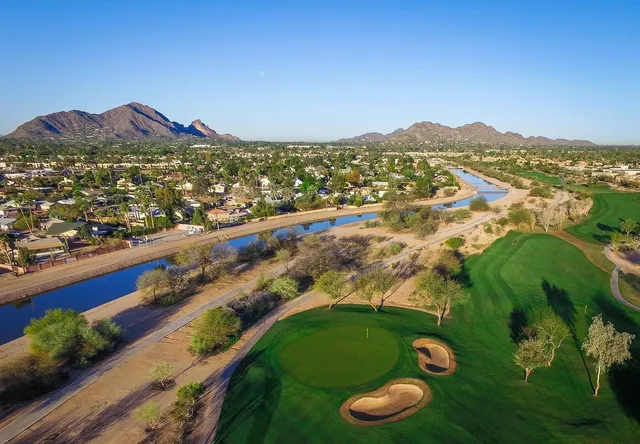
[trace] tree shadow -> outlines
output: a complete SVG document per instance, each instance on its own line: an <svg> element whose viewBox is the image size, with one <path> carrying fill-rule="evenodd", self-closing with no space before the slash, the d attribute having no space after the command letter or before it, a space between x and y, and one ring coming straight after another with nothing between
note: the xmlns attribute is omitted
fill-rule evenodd
<svg viewBox="0 0 640 444"><path fill-rule="evenodd" d="M509 318L508 324L510 331L510 337L513 342L517 344L528 336L525 334L525 328L528 324L528 318L525 310L521 307L515 307L512 311Z"/></svg>
<svg viewBox="0 0 640 444"><path fill-rule="evenodd" d="M570 331L575 346L581 358L584 368L587 373L590 385L593 391L595 391L595 387L592 382L591 373L582 350L580 342L576 336L575 320L577 312L573 303L567 291L556 286L544 279L542 283L542 288L546 296L548 304L551 308L563 321Z"/></svg>
<svg viewBox="0 0 640 444"><path fill-rule="evenodd" d="M566 290L560 288L550 283L546 280L543 280L542 284L542 288L546 296L548 304L552 309L563 321L571 331L573 335L575 332L575 325L576 309Z"/></svg>
<svg viewBox="0 0 640 444"><path fill-rule="evenodd" d="M15 443L30 444L36 442L59 443L75 443L82 444L98 438L102 432L114 423L125 418L155 394L154 390L148 384L139 387L120 400L102 410L95 410L88 416L74 416L70 419L56 419L56 421L45 421L43 425L32 430L20 437Z"/></svg>

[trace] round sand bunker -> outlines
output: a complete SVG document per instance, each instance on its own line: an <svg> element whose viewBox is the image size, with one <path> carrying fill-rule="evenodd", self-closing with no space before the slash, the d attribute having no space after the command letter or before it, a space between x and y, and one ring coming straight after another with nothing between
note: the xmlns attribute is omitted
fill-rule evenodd
<svg viewBox="0 0 640 444"><path fill-rule="evenodd" d="M348 399L340 408L340 412L344 419L352 424L368 426L377 425L401 420L413 414L428 404L431 399L431 391L427 384L420 380L411 378L391 380L380 388L372 392L356 395Z"/></svg>
<svg viewBox="0 0 640 444"><path fill-rule="evenodd" d="M433 339L425 338L418 338L413 343L413 347L418 354L418 359L419 367L426 372L431 374L443 376L452 374L456 369L456 361L455 354L452 349L442 342Z"/></svg>

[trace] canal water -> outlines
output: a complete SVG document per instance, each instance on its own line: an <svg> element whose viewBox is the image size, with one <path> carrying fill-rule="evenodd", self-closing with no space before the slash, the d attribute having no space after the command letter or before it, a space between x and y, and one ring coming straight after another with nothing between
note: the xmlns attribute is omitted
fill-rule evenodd
<svg viewBox="0 0 640 444"><path fill-rule="evenodd" d="M86 311L126 295L136 290L136 281L139 276L146 271L167 263L162 259L124 269L64 287L24 300L5 305L0 307L0 344L6 343L23 335L23 330L32 318L38 318L44 315L47 309L58 308L73 309L79 312ZM361 215L344 216L318 222L296 226L302 235L326 230L334 226L340 226L360 221L376 219L377 213L366 213ZM476 176L462 170L453 170L457 175L481 190L477 195L483 195L489 201L493 201L506 195L506 191L499 188ZM240 248L258 239L258 235L251 235L227 241L229 246L236 248ZM468 205L473 198L468 198L448 204L433 206L438 209L462 207ZM275 234L284 234L288 228L275 230Z"/></svg>

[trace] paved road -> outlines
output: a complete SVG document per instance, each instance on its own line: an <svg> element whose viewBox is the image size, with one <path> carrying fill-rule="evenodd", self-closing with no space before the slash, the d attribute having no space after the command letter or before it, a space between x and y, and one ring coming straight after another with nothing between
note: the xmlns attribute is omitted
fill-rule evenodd
<svg viewBox="0 0 640 444"><path fill-rule="evenodd" d="M255 287L257 279L254 279L176 320L157 330L89 369L73 382L57 391L41 403L0 430L0 443L4 444L40 420L75 395L99 379L102 375L140 353L176 330L191 322L203 314L206 310L224 305L241 292L250 290ZM493 213L487 213L476 220L438 232L433 240L429 241L427 245L437 244L448 238L462 233L488 221L501 216ZM260 332L255 335L255 342L266 332L277 318L273 319L280 309L263 321ZM226 391L226 385L235 367L225 369L215 386L225 386L222 395L222 400ZM406 251L388 261L394 262L406 257L419 248L407 249ZM237 365L244 356L239 352L230 365ZM285 271L283 265L273 270L270 274L277 275ZM311 294L306 294L292 302L300 303L309 298ZM246 354L252 345L243 353ZM221 409L217 408L217 415Z"/></svg>
<svg viewBox="0 0 640 444"><path fill-rule="evenodd" d="M618 301L630 308L636 311L640 311L640 307L637 306L625 300L622 296L619 290L619 272L622 270L611 253L611 248L607 245L604 250L606 258L615 264L615 268L612 273L611 280L611 289L614 296Z"/></svg>

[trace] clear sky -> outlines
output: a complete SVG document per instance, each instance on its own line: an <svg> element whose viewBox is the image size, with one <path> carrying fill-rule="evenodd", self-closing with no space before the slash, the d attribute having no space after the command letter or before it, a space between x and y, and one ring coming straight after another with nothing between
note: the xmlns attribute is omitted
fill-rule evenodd
<svg viewBox="0 0 640 444"><path fill-rule="evenodd" d="M248 140L330 140L371 131L387 132L425 120L456 126L480 120L497 128L529 135L589 139L599 143L640 143L640 0L506 1L401 1L298 0L230 1L3 0L0 4L0 133L5 134L35 116L62 110L78 109L97 113L134 100L152 106L172 120L187 124L198 117L218 132L228 132Z"/></svg>

